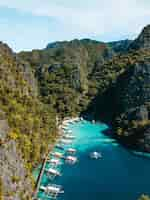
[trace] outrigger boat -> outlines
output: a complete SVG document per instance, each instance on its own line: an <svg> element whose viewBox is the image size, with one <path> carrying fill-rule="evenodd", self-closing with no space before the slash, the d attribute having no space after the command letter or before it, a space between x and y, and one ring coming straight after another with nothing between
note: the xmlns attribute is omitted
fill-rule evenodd
<svg viewBox="0 0 150 200"><path fill-rule="evenodd" d="M67 163L71 164L75 164L77 161L77 157L71 156L67 156L65 159Z"/></svg>
<svg viewBox="0 0 150 200"><path fill-rule="evenodd" d="M63 136L63 138L68 139L75 139L75 136L70 134L67 134Z"/></svg>
<svg viewBox="0 0 150 200"><path fill-rule="evenodd" d="M62 129L67 130L68 130L68 127L66 126L62 126Z"/></svg>
<svg viewBox="0 0 150 200"><path fill-rule="evenodd" d="M58 171L52 168L48 168L50 169L45 169L45 171L49 174L51 174L57 176L61 176L61 173Z"/></svg>
<svg viewBox="0 0 150 200"><path fill-rule="evenodd" d="M62 164L59 159L53 159L53 158L49 160L46 161L54 165L61 165Z"/></svg>
<svg viewBox="0 0 150 200"><path fill-rule="evenodd" d="M66 150L68 151L66 152L73 154L77 153L76 152L76 149L70 148Z"/></svg>
<svg viewBox="0 0 150 200"><path fill-rule="evenodd" d="M61 139L60 142L63 144L71 144L72 142L72 140L65 139Z"/></svg>
<svg viewBox="0 0 150 200"><path fill-rule="evenodd" d="M50 154L58 158L63 158L63 153L57 152L53 152Z"/></svg>
<svg viewBox="0 0 150 200"><path fill-rule="evenodd" d="M61 150L64 150L64 146L63 148L62 144L56 144L56 146L55 147Z"/></svg>
<svg viewBox="0 0 150 200"><path fill-rule="evenodd" d="M69 124L73 124L74 122L75 121L70 121Z"/></svg>
<svg viewBox="0 0 150 200"><path fill-rule="evenodd" d="M44 191L47 196L51 198L56 199L56 198L58 195L59 194L63 194L64 192L64 191L61 185L59 185L51 184L47 186L41 186L40 189L42 191Z"/></svg>
<svg viewBox="0 0 150 200"><path fill-rule="evenodd" d="M83 121L84 120L83 117L80 117L80 120Z"/></svg>
<svg viewBox="0 0 150 200"><path fill-rule="evenodd" d="M102 158L102 154L99 152L91 152L90 154L90 158L95 159L97 159Z"/></svg>

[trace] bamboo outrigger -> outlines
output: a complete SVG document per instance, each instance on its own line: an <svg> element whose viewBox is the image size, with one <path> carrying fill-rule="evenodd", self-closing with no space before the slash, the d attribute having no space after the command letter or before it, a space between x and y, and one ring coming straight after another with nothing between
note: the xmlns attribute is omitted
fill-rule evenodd
<svg viewBox="0 0 150 200"><path fill-rule="evenodd" d="M40 190L44 191L46 195L52 199L56 199L59 194L63 194L64 192L63 188L61 187L63 186L57 185L52 184L47 186L42 186L41 185Z"/></svg>

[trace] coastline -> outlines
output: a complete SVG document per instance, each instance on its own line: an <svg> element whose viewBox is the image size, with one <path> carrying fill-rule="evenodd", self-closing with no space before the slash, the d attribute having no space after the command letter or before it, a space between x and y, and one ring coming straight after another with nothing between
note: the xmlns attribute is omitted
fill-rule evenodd
<svg viewBox="0 0 150 200"><path fill-rule="evenodd" d="M69 183L64 183L65 180L69 172L72 177L80 174L80 170L76 168L76 167L72 169L68 169L71 167L64 169L63 167L64 167L65 159L67 155L67 149L69 148L68 145L64 144L62 145L61 141L61 137L63 141L64 139L65 134L68 134L68 130L72 130L71 128L72 126L75 121L79 121L83 119L79 118L64 118L61 123L58 127L59 131L59 135L54 144L53 147L49 153L49 160L51 160L55 157L53 153L60 152L63 154L63 157L56 158L56 159L61 161L61 166L64 165L60 169L59 166L55 167L48 162L45 168L45 170L50 169L60 170L61 174L63 169L63 175L62 177L55 180L53 179L49 179L47 172L45 171L42 178L40 187L37 194L37 198L44 199L48 199L47 195L45 192L41 191L41 186L45 187L46 188L50 185L54 185L54 183L59 184L56 186L63 186L65 190L65 195L68 195L70 191L73 192L70 189ZM125 148L120 147L116 147L122 151L115 150L113 143L112 142L106 142L106 145L101 145L102 149L101 150L103 154L108 153L109 151L113 149L114 154L116 158L120 158L120 154L119 152L123 153L123 155L128 156L128 155L127 151L123 150ZM101 167L107 166L105 164L105 162L109 161L108 157L104 157L102 160L103 162L100 161L100 165L95 165ZM79 151L79 155L82 155L82 150L84 150L79 148L81 147L77 147L76 144L72 143L71 146ZM87 135L84 135L85 138L90 135L89 133L92 133L92 129L90 129L90 132L88 133L88 130L87 130L83 132ZM90 127L92 128L92 123L91 120L89 124L89 122L84 123L87 125L91 124ZM86 143L85 142L82 137L83 148ZM79 143L82 139L78 140L78 130L77 132L77 140ZM138 161L135 155L133 158L137 163ZM94 167L91 162L88 161L90 166L94 168ZM79 166L81 163L81 168L83 164L80 159ZM99 139L99 133L97 130L97 136ZM76 134L76 131L72 131L72 133ZM115 163L112 163L112 165L116 167ZM126 167L122 169L126 172ZM110 161L113 160L113 158L111 158L110 157ZM77 169L78 173L76 175L76 169ZM101 143L102 138L101 140L97 139ZM70 128L66 126L71 125ZM131 165L130 170L132 170L132 166ZM60 144L60 146L59 147L56 145ZM107 144L108 148L105 148ZM109 175L113 176L113 173ZM120 164L120 159L118 161ZM84 181L84 176L82 180ZM93 129L95 130L94 133L97 129ZM83 157L84 159L87 157ZM83 171L83 175L85 171ZM74 178L70 179L74 180ZM72 184L74 184L73 180ZM90 181L88 184L90 185ZM65 184L67 184L67 188L66 186ZM101 172L100 175L102 176ZM95 176L92 177L96 177L96 174ZM62 150L61 147L61 145L62 146ZM104 139L107 140L109 139ZM109 146L111 145L112 147ZM75 170L75 171L71 171L74 170Z"/></svg>
<svg viewBox="0 0 150 200"><path fill-rule="evenodd" d="M68 131L64 129L71 123L78 122L83 120L83 118L81 117L67 117L63 119L59 125L58 123L58 136L53 144L48 151L49 152L45 155L41 164L39 164L39 166L33 170L33 174L34 172L35 174L37 169L37 172L39 168L39 170L38 175L34 174L33 175L33 177L36 183L35 189L33 193L33 200L38 200L38 198L37 198L41 182L44 172L47 161L49 158L51 154L54 149L58 144L60 139L62 139L65 134L66 131Z"/></svg>

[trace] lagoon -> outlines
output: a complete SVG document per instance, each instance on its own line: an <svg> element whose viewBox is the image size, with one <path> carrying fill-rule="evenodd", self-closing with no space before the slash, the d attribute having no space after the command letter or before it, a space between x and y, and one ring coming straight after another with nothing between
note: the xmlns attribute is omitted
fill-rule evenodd
<svg viewBox="0 0 150 200"><path fill-rule="evenodd" d="M94 124L90 122L86 121L83 121L68 125L70 129L76 137L76 138L71 146L72 147L77 149L77 154L79 161L77 164L72 166L64 164L61 168L62 173L62 177L57 178L52 182L55 184L59 184L63 186L65 193L57 199L64 200L84 200L82 199L91 200L121 200L137 200L140 195L144 193L150 195L150 159L140 156L135 155L131 152L121 146L107 134L102 133L109 128L104 124ZM89 153L93 151L100 151L102 154L102 159L97 160L93 160L89 158ZM45 173L42 179L42 185L46 185L50 182ZM39 197L46 200L47 199L42 192L39 192Z"/></svg>

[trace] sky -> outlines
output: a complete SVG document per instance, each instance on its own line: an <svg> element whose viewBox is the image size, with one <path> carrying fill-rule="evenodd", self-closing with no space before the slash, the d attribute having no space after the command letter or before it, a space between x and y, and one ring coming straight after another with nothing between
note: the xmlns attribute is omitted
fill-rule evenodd
<svg viewBox="0 0 150 200"><path fill-rule="evenodd" d="M76 38L80 39L83 38L89 38L101 41L113 41L125 39L135 39L145 25L150 24L150 0L0 0L0 41L6 42L15 51L38 49L44 48L50 42L66 40L71 40Z"/></svg>

